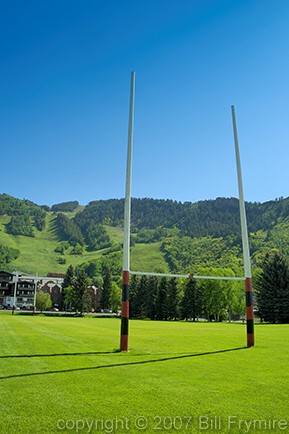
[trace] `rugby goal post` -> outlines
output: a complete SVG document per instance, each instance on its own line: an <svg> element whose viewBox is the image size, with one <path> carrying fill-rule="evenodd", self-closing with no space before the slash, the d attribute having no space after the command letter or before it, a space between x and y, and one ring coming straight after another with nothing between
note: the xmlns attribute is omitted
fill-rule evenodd
<svg viewBox="0 0 289 434"><path fill-rule="evenodd" d="M235 110L233 104L231 107L235 149L236 161L238 184L240 217L241 224L242 244L244 267L244 277L208 276L172 274L136 271L130 271L130 234L131 212L131 195L132 173L132 158L133 136L134 112L135 88L135 72L131 72L128 136L126 175L125 203L124 210L124 235L123 254L122 289L121 326L120 347L120 351L128 351L129 323L129 286L130 274L135 275L146 275L162 277L172 277L202 279L223 280L245 280L246 307L247 347L254 346L254 322L252 292L252 281L249 246L244 196L243 189L241 166L238 139Z"/></svg>

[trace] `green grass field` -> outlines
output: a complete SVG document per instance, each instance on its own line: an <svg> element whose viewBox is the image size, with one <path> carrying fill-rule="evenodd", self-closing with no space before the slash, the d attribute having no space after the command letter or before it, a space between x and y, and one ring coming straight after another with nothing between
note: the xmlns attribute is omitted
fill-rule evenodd
<svg viewBox="0 0 289 434"><path fill-rule="evenodd" d="M73 432L84 433L144 433L241 432L269 432L262 427L276 419L274 432L289 432L289 378L288 361L289 351L289 325L256 325L256 346L249 349L245 348L246 333L244 324L130 321L130 353L118 353L120 319L27 316L0 312L0 395L1 407L0 432L4 434ZM283 429L282 420L288 421L287 430Z"/></svg>

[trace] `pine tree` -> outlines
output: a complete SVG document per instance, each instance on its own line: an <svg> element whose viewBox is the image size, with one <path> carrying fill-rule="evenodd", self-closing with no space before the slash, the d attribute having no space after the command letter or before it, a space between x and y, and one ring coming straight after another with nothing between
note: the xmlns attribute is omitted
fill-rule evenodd
<svg viewBox="0 0 289 434"><path fill-rule="evenodd" d="M176 320L179 316L179 307L178 309L179 301L179 296L178 291L177 282L176 278L171 278L168 283L167 296L167 307L166 305L167 314L168 318Z"/></svg>
<svg viewBox="0 0 289 434"><path fill-rule="evenodd" d="M168 318L167 307L167 280L164 276L160 281L159 283L156 300L156 319L159 320L167 319Z"/></svg>
<svg viewBox="0 0 289 434"><path fill-rule="evenodd" d="M190 278L186 284L183 297L181 301L181 318L186 320L192 318L194 322L199 316L202 312L202 298L201 293L196 283L195 279Z"/></svg>
<svg viewBox="0 0 289 434"><path fill-rule="evenodd" d="M92 306L92 297L90 292L88 286L84 289L84 292L82 298L82 304L83 312L91 312Z"/></svg>
<svg viewBox="0 0 289 434"><path fill-rule="evenodd" d="M146 290L144 294L144 313L145 317L152 319L150 320L155 320L157 315L156 308L156 301L158 290L158 278L155 276L150 276L147 281Z"/></svg>
<svg viewBox="0 0 289 434"><path fill-rule="evenodd" d="M89 281L87 276L84 270L81 267L73 283L73 304L76 312L81 315L85 312L91 311L92 302L88 287L89 285Z"/></svg>
<svg viewBox="0 0 289 434"><path fill-rule="evenodd" d="M142 318L146 316L145 304L146 304L147 299L148 283L148 279L146 276L142 276L140 280L137 285L134 300L134 316L137 317Z"/></svg>
<svg viewBox="0 0 289 434"><path fill-rule="evenodd" d="M71 304L71 299L72 297L70 296L72 291L71 288L73 288L73 284L75 279L75 274L74 269L72 265L70 265L67 270L63 280L62 286L61 299L61 307L65 306L67 309L68 304Z"/></svg>
<svg viewBox="0 0 289 434"><path fill-rule="evenodd" d="M138 278L136 275L132 275L130 281L129 303L129 307L130 317L132 318L136 316L136 311L135 306L136 302L137 292L138 282L139 284Z"/></svg>
<svg viewBox="0 0 289 434"><path fill-rule="evenodd" d="M72 286L67 286L62 292L62 302L65 309L71 311L73 306L74 296L74 290Z"/></svg>
<svg viewBox="0 0 289 434"><path fill-rule="evenodd" d="M63 288L65 288L69 286L72 286L73 282L75 278L75 276L74 269L72 265L70 265L67 270L63 280L62 287Z"/></svg>
<svg viewBox="0 0 289 434"><path fill-rule="evenodd" d="M287 259L279 252L275 252L271 254L267 254L264 260L261 272L257 278L255 283L260 317L264 320L273 323L285 323L289 322L289 265Z"/></svg>

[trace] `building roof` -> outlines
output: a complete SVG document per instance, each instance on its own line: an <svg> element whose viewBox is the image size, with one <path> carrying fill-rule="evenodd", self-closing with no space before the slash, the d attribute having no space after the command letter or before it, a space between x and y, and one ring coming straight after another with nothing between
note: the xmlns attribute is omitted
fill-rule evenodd
<svg viewBox="0 0 289 434"><path fill-rule="evenodd" d="M47 273L47 277L62 278L66 277L65 276L65 274L61 273Z"/></svg>
<svg viewBox="0 0 289 434"><path fill-rule="evenodd" d="M16 274L11 273L1 270L0 271L0 275L6 275L13 276Z"/></svg>

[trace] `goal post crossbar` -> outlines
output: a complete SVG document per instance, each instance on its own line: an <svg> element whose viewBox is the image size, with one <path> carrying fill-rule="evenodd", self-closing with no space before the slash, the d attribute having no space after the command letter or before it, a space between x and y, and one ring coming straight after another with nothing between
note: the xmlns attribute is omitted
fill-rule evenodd
<svg viewBox="0 0 289 434"><path fill-rule="evenodd" d="M180 278L203 279L214 280L222 280L241 281L245 281L246 277L220 276L204 276L189 274L184 275L180 274L159 273L153 272L129 271L131 275L150 276L162 277L175 278L173 277Z"/></svg>

